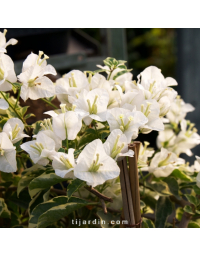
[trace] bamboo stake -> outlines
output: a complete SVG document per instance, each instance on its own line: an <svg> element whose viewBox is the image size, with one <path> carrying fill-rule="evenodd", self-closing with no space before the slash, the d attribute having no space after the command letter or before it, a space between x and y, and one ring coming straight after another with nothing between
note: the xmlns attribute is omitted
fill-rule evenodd
<svg viewBox="0 0 200 256"><path fill-rule="evenodd" d="M129 226L135 225L135 221L133 208L131 192L129 176L127 166L127 162L125 157L119 164L120 170L120 178L122 194L123 204L122 220L124 220L124 217L128 222L127 228ZM126 226L121 223L120 227L124 227Z"/></svg>
<svg viewBox="0 0 200 256"><path fill-rule="evenodd" d="M129 172L130 180L131 190L133 205L136 227L139 228L141 227L141 224L137 224L141 222L140 202L140 200L139 183L138 170L137 166L138 156L139 152L140 142L134 142L133 144L129 144L129 146L128 148L134 151L134 157L129 157Z"/></svg>
<svg viewBox="0 0 200 256"><path fill-rule="evenodd" d="M120 227L125 227L122 223L122 219L123 219L127 220L130 225L130 220L128 208L128 203L127 198L126 187L124 175L123 164L121 160L118 164L119 164L120 170L120 180L122 195L123 209L121 223Z"/></svg>
<svg viewBox="0 0 200 256"><path fill-rule="evenodd" d="M130 181L127 165L127 161L125 157L122 161L124 169L124 175L126 187L127 199L129 211L130 221L129 225L135 225L134 209L133 207L131 191Z"/></svg>
<svg viewBox="0 0 200 256"><path fill-rule="evenodd" d="M139 155L140 145L141 143L138 141L134 141L135 146L136 144L137 156L137 162L138 160Z"/></svg>

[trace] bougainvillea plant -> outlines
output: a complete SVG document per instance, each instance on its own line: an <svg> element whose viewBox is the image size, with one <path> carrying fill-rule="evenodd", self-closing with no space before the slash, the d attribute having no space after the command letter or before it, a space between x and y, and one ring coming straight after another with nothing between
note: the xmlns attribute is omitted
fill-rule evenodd
<svg viewBox="0 0 200 256"><path fill-rule="evenodd" d="M192 166L178 155L183 154L192 155L191 149L200 143L200 138L194 124L185 119L187 113L194 110L193 106L184 102L172 87L177 85L177 81L170 77L165 78L159 69L154 66L148 67L133 80L133 76L127 68L126 61L113 59L109 57L103 61L105 66L97 65L98 70L82 72L78 70L72 70L54 83L46 75L57 75L53 66L47 64L48 57L41 51L37 54L31 53L23 63L21 75L16 76L12 59L6 53L6 47L10 44L15 45L18 40L12 39L6 43L6 30L0 34L0 227L56 227L60 228L71 227L119 227L122 208L122 201L120 181L119 177L120 171L118 162L129 157L134 157L134 152L128 148L128 144L136 140L140 133L145 134L158 130L157 145L156 149L149 147L149 142L145 141L141 143L138 162L140 185L141 211L143 219L142 227L200 227L200 160L199 156ZM33 114L27 114L28 106L21 107L19 101L20 97L25 103L28 98L34 101L41 99L53 109L44 113L50 117L31 124L27 121ZM56 107L52 101L57 97L60 102L60 107ZM102 196L113 199L107 202L102 201Z"/></svg>

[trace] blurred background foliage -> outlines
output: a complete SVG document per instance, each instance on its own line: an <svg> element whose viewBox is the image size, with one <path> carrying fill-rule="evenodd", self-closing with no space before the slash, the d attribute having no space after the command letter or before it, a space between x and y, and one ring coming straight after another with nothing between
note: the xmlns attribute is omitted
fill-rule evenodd
<svg viewBox="0 0 200 256"><path fill-rule="evenodd" d="M128 58L129 66L134 68L133 72L135 76L147 67L151 65L154 65L160 68L165 77L167 76L176 77L175 71L176 61L177 60L176 55L176 29L165 29L159 28L147 29L126 29L127 39Z"/></svg>
<svg viewBox="0 0 200 256"><path fill-rule="evenodd" d="M127 48L128 56L128 66L133 68L133 73L135 77L143 70L150 65L154 65L160 68L165 77L169 76L176 77L176 63L177 59L176 40L176 29L172 28L140 28L142 29L134 28L127 28L126 31ZM100 29L96 28L91 28L89 29L81 29L86 33L97 40L97 41L101 41L101 36ZM109 57L114 57L113 55Z"/></svg>

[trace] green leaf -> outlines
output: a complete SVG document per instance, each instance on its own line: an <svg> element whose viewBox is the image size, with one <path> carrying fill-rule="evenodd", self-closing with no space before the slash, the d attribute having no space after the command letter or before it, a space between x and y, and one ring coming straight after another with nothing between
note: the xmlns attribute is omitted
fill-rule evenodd
<svg viewBox="0 0 200 256"><path fill-rule="evenodd" d="M107 72L109 70L103 69L99 69L94 71L91 73L95 73L93 74L103 72Z"/></svg>
<svg viewBox="0 0 200 256"><path fill-rule="evenodd" d="M63 148L61 148L57 151L60 152L65 153L65 149Z"/></svg>
<svg viewBox="0 0 200 256"><path fill-rule="evenodd" d="M103 61L105 65L111 68L113 66L117 66L118 65L118 61L114 58L108 57Z"/></svg>
<svg viewBox="0 0 200 256"><path fill-rule="evenodd" d="M182 171L178 169L175 169L172 173L171 175L175 177L184 181L189 181L190 182L193 180L191 178Z"/></svg>
<svg viewBox="0 0 200 256"><path fill-rule="evenodd" d="M46 189L47 190L44 190L40 192L30 201L28 210L29 214L30 215L32 211L35 207L41 203L48 201L49 197L50 190Z"/></svg>
<svg viewBox="0 0 200 256"><path fill-rule="evenodd" d="M38 219L41 215L53 207L60 205L65 204L68 202L68 197L66 196L58 196L60 197L56 197L51 200L48 201L40 204L35 207L31 213L29 223L29 228L33 228L37 227Z"/></svg>
<svg viewBox="0 0 200 256"><path fill-rule="evenodd" d="M193 188L196 194L200 195L200 189L196 184Z"/></svg>
<svg viewBox="0 0 200 256"><path fill-rule="evenodd" d="M120 76L126 73L131 71L133 69L125 69L127 70L123 70L116 73L118 74L114 74L116 75L113 77L113 81L114 80Z"/></svg>
<svg viewBox="0 0 200 256"><path fill-rule="evenodd" d="M128 62L123 60L118 60L119 65L126 63ZM119 66L118 65L118 67L119 67Z"/></svg>
<svg viewBox="0 0 200 256"><path fill-rule="evenodd" d="M170 193L169 188L167 184L168 183L166 183L162 181L154 183L153 184L151 183L147 183L147 187L148 187L159 193L161 195L171 195L171 191Z"/></svg>
<svg viewBox="0 0 200 256"><path fill-rule="evenodd" d="M150 195L149 194L145 194L142 199L145 203L145 204L151 208L153 211L155 209L156 205L157 202L155 198L154 198Z"/></svg>
<svg viewBox="0 0 200 256"><path fill-rule="evenodd" d="M191 195L187 194L185 194L185 196L189 202L195 206L198 206L200 203L199 199Z"/></svg>
<svg viewBox="0 0 200 256"><path fill-rule="evenodd" d="M50 209L40 216L39 218L37 227L39 228L43 228L48 226L49 225L50 225L71 213L86 205L87 204L77 203L73 203L74 202L65 204L57 206L56 206Z"/></svg>
<svg viewBox="0 0 200 256"><path fill-rule="evenodd" d="M146 207L146 205L141 199L140 201L140 208L141 210Z"/></svg>
<svg viewBox="0 0 200 256"><path fill-rule="evenodd" d="M17 83L12 83L12 84L15 88L20 89L22 85L23 84L19 83L15 82Z"/></svg>
<svg viewBox="0 0 200 256"><path fill-rule="evenodd" d="M112 214L109 211L106 215L102 210L98 210L100 211L97 211L97 215L100 219L101 220L96 222L97 225L99 221L100 226L103 228L114 228L115 226L120 224L120 216L118 215L116 216ZM111 225L111 220L114 223L112 224ZM96 225L95 224L94 221L92 224Z"/></svg>
<svg viewBox="0 0 200 256"><path fill-rule="evenodd" d="M196 213L199 215L200 215L200 211L196 209L195 212Z"/></svg>
<svg viewBox="0 0 200 256"><path fill-rule="evenodd" d="M98 139L98 135L96 134L86 134L84 135L80 138L80 139L78 143L78 147L79 149L83 147L87 144L91 142L96 139Z"/></svg>
<svg viewBox="0 0 200 256"><path fill-rule="evenodd" d="M190 221L188 225L188 228L200 228L200 225L197 223L193 221Z"/></svg>
<svg viewBox="0 0 200 256"><path fill-rule="evenodd" d="M31 197L31 198L35 195L42 190L49 188L54 185L61 182L65 181L67 180L58 176L54 173L46 173L46 172L41 175L37 177L31 181L28 188L29 188L29 193Z"/></svg>
<svg viewBox="0 0 200 256"><path fill-rule="evenodd" d="M155 213L155 227L158 228L164 228L167 221L167 217L171 214L173 210L172 203L168 197L160 197L157 202Z"/></svg>
<svg viewBox="0 0 200 256"><path fill-rule="evenodd" d="M18 108L18 111L21 115L23 117L27 111L29 107L30 106L26 106L24 107Z"/></svg>
<svg viewBox="0 0 200 256"><path fill-rule="evenodd" d="M32 125L33 130L33 134L35 135L39 133L38 132L43 128L39 125L43 122L41 121L42 120L38 121Z"/></svg>
<svg viewBox="0 0 200 256"><path fill-rule="evenodd" d="M20 224L20 220L16 214L12 212L11 212L10 227L15 227L15 226Z"/></svg>
<svg viewBox="0 0 200 256"><path fill-rule="evenodd" d="M51 102L52 101L57 97L55 96L53 96L46 99Z"/></svg>
<svg viewBox="0 0 200 256"><path fill-rule="evenodd" d="M72 212L82 207L91 204L95 204L93 203L89 203L86 201L79 198L73 198L72 196L68 202L68 197L60 196L62 197L57 197L47 202L43 203L39 205L33 210L31 215L30 218L29 227L46 227L52 224L62 218L65 217Z"/></svg>
<svg viewBox="0 0 200 256"><path fill-rule="evenodd" d="M3 198L0 198L0 217L5 218L10 218L11 216L11 214L7 207L7 206Z"/></svg>
<svg viewBox="0 0 200 256"><path fill-rule="evenodd" d="M0 121L0 128L3 129L3 127L8 120L8 118L2 118Z"/></svg>
<svg viewBox="0 0 200 256"><path fill-rule="evenodd" d="M116 66L121 69L127 69L126 65L121 64L121 65Z"/></svg>
<svg viewBox="0 0 200 256"><path fill-rule="evenodd" d="M29 183L36 177L40 175L44 172L45 168L44 167L37 164L23 171L22 176L18 183L17 190L17 192L18 198L20 193L24 188L28 187Z"/></svg>
<svg viewBox="0 0 200 256"><path fill-rule="evenodd" d="M35 117L35 115L31 113L27 114L24 118L25 119L27 119L31 117Z"/></svg>
<svg viewBox="0 0 200 256"><path fill-rule="evenodd" d="M74 156L76 159L81 152L81 150L75 150L74 152Z"/></svg>
<svg viewBox="0 0 200 256"><path fill-rule="evenodd" d="M179 187L178 183L175 178L171 177L168 177L164 179L164 183L165 181L168 185L170 192L179 200L181 199L179 195Z"/></svg>
<svg viewBox="0 0 200 256"><path fill-rule="evenodd" d="M12 180L13 176L13 174L11 173L1 172L1 178L5 181L7 182Z"/></svg>
<svg viewBox="0 0 200 256"><path fill-rule="evenodd" d="M67 196L70 198L74 192L75 192L80 188L85 185L85 181L79 179L75 179L68 185L67 190Z"/></svg>
<svg viewBox="0 0 200 256"><path fill-rule="evenodd" d="M16 205L24 209L27 209L30 201L31 201L31 199L28 192L26 191L22 191L19 196L18 198L17 194L17 191L16 191L9 197L10 198L8 199Z"/></svg>
<svg viewBox="0 0 200 256"><path fill-rule="evenodd" d="M187 205L183 208L184 211L192 215L194 215L194 213L191 206Z"/></svg>
<svg viewBox="0 0 200 256"><path fill-rule="evenodd" d="M143 217L142 220L143 220L142 224L142 228L155 228L155 227L154 223L150 220L146 218Z"/></svg>

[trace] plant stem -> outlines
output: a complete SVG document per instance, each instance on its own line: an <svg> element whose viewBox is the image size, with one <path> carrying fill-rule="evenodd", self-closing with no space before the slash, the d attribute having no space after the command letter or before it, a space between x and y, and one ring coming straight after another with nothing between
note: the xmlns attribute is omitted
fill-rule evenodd
<svg viewBox="0 0 200 256"><path fill-rule="evenodd" d="M191 215L185 212L184 212L182 216L182 218L180 222L178 227L181 228L187 228L190 221L192 217L191 216Z"/></svg>
<svg viewBox="0 0 200 256"><path fill-rule="evenodd" d="M15 113L18 117L24 124L25 126L26 124L26 123L23 118L24 117L21 117L15 108L10 104L8 100L3 93L4 92L0 92L0 93L9 105L9 106ZM28 131L26 127L25 128L25 129L28 134Z"/></svg>
<svg viewBox="0 0 200 256"><path fill-rule="evenodd" d="M153 173L149 173L145 176L143 176L143 181L144 181Z"/></svg>
<svg viewBox="0 0 200 256"><path fill-rule="evenodd" d="M47 100L43 98L40 99L42 100L46 103L54 108L54 109L58 109L59 108L54 105L54 104Z"/></svg>
<svg viewBox="0 0 200 256"><path fill-rule="evenodd" d="M109 76L107 80L109 80L113 71L114 70L110 70L110 72Z"/></svg>
<svg viewBox="0 0 200 256"><path fill-rule="evenodd" d="M18 92L17 100L15 104L14 109L17 107L17 104L19 100L21 91L21 87Z"/></svg>
<svg viewBox="0 0 200 256"><path fill-rule="evenodd" d="M66 133L66 153L68 153L68 138L67 127L65 127Z"/></svg>
<svg viewBox="0 0 200 256"><path fill-rule="evenodd" d="M140 168L139 167L139 171L144 185L143 188L143 195L145 195L145 182L143 174Z"/></svg>
<svg viewBox="0 0 200 256"><path fill-rule="evenodd" d="M113 199L109 197L107 197L96 190L90 186L89 187L85 186L84 188L88 190L88 191L92 193L101 199L105 200L103 201L113 202Z"/></svg>
<svg viewBox="0 0 200 256"><path fill-rule="evenodd" d="M65 191L65 189L61 181L60 184L63 190Z"/></svg>

